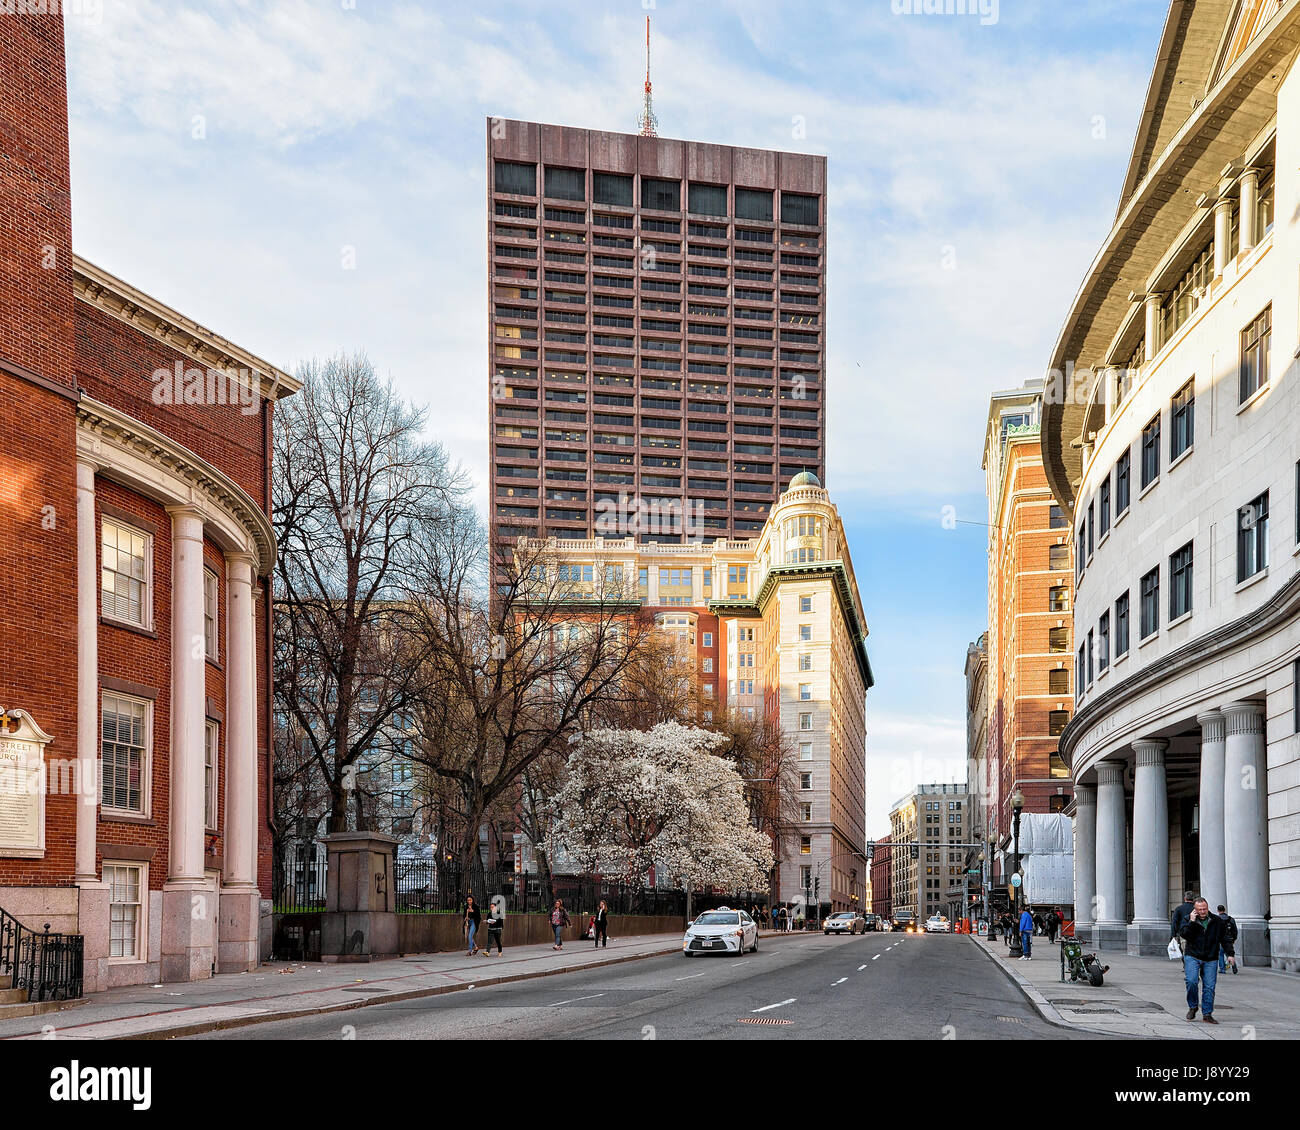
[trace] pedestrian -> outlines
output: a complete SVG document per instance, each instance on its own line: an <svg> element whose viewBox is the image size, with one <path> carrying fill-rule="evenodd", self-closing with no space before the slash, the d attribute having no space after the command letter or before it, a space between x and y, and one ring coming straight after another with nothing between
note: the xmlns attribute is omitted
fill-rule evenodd
<svg viewBox="0 0 1300 1130"><path fill-rule="evenodd" d="M1225 906L1221 904L1217 907L1217 915L1224 920L1226 927L1226 933L1228 942L1234 945L1238 937L1238 928L1234 918L1227 914ZM1218 969L1220 973L1225 972L1227 965L1225 958L1225 953L1221 945L1218 960ZM1238 964L1234 956L1231 963L1232 971L1235 975L1238 971Z"/></svg>
<svg viewBox="0 0 1300 1130"><path fill-rule="evenodd" d="M503 953L502 941L504 922L504 913L500 902L495 901L490 904L487 922L487 932L488 942L487 946L482 952L483 956L491 957L494 944L500 957Z"/></svg>
<svg viewBox="0 0 1300 1130"><path fill-rule="evenodd" d="M550 922L554 930L555 941L552 949L558 950L562 949L562 939L563 929L571 924L570 917L561 900L557 898L550 915Z"/></svg>
<svg viewBox="0 0 1300 1130"><path fill-rule="evenodd" d="M1186 1018L1189 1022L1195 1020L1198 1008L1198 987L1200 991L1199 1006L1204 1023L1218 1024L1213 1017L1214 1000L1218 971L1218 957L1221 949L1235 962L1233 943L1228 937L1228 918L1211 913L1205 898L1196 898L1189 917L1179 931L1184 943L1184 965L1188 1010Z"/></svg>
<svg viewBox="0 0 1300 1130"><path fill-rule="evenodd" d="M466 908L464 918L464 931L468 945L467 956L473 956L477 951L476 934L481 921L481 915L473 895L468 895L466 901Z"/></svg>
<svg viewBox="0 0 1300 1130"><path fill-rule="evenodd" d="M594 919L595 931L593 938L595 944L593 948L603 945L607 949L608 941L608 909L605 900L601 900Z"/></svg>
<svg viewBox="0 0 1300 1130"><path fill-rule="evenodd" d="M1049 944L1055 945L1056 940L1056 936L1060 923L1057 910L1054 907L1045 917L1045 929Z"/></svg>
<svg viewBox="0 0 1300 1130"><path fill-rule="evenodd" d="M1034 925L1034 933L1042 936L1045 932L1045 921L1041 912L1035 911L1032 916L1032 920Z"/></svg>
<svg viewBox="0 0 1300 1130"><path fill-rule="evenodd" d="M1190 890L1184 892L1183 901L1173 912L1171 918L1171 939L1178 939L1180 948L1184 948L1182 942L1181 929L1186 923L1191 914L1196 895Z"/></svg>
<svg viewBox="0 0 1300 1130"><path fill-rule="evenodd" d="M779 908L778 913L777 928L779 932L784 932L786 928L786 908L783 906Z"/></svg>
<svg viewBox="0 0 1300 1130"><path fill-rule="evenodd" d="M1021 912L1019 923L1020 937L1023 952L1019 960L1030 960L1034 927L1033 917L1027 907Z"/></svg>

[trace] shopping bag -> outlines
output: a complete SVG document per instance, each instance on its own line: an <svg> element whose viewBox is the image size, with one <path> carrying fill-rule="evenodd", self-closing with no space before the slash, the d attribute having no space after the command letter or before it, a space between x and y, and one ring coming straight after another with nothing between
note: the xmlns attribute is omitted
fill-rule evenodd
<svg viewBox="0 0 1300 1130"><path fill-rule="evenodd" d="M1170 960L1179 960L1183 955L1177 939L1172 937L1166 950Z"/></svg>

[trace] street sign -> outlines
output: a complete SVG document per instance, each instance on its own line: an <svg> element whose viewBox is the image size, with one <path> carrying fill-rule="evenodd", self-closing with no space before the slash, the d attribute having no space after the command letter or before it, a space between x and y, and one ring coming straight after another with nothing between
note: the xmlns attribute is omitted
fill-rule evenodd
<svg viewBox="0 0 1300 1130"><path fill-rule="evenodd" d="M1010 882L1013 887L1021 887L1021 875L1017 874L1011 877Z"/></svg>

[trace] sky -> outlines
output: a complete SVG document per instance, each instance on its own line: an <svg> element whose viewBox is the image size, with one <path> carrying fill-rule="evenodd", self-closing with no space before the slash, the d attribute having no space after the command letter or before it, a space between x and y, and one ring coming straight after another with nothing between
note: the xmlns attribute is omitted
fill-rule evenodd
<svg viewBox="0 0 1300 1130"><path fill-rule="evenodd" d="M480 508L488 501L485 118L496 116L636 133L644 73L644 16L652 16L655 106L662 136L828 156L827 484L845 522L866 616L876 686L868 693L867 836L887 834L889 807L919 782L965 779L965 652L986 627L986 508L981 456L989 393L1041 376L1071 300L1112 221L1165 14L1165 0L608 0L477 0L472 4L405 0L85 0L67 6L74 238L77 253L283 369L342 350L364 349L405 398L430 407L428 429L472 475Z"/></svg>

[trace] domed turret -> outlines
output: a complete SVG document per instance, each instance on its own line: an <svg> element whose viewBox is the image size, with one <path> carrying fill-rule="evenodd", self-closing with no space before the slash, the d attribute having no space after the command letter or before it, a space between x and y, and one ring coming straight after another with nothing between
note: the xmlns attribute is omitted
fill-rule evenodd
<svg viewBox="0 0 1300 1130"><path fill-rule="evenodd" d="M817 476L813 473L809 471L804 471L795 475L791 480L787 489L794 489L802 487L809 487L820 488L821 484Z"/></svg>

